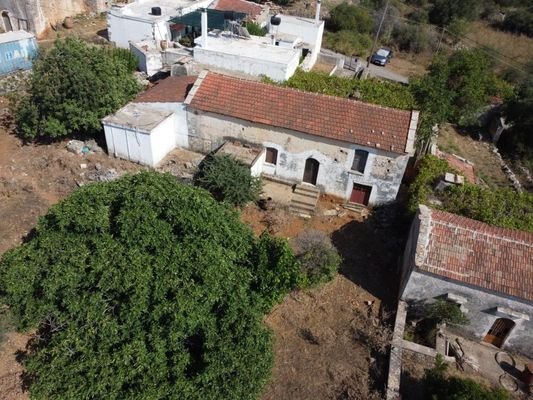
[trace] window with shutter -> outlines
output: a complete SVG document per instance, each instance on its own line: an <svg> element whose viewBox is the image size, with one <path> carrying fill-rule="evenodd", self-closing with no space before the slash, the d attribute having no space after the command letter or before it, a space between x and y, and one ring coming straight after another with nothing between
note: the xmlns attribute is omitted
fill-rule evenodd
<svg viewBox="0 0 533 400"><path fill-rule="evenodd" d="M274 164L274 166L277 162L277 157L278 153L277 149L269 147L267 147L266 150L266 157L265 162L270 164Z"/></svg>
<svg viewBox="0 0 533 400"><path fill-rule="evenodd" d="M356 150L354 155L354 159L352 165L352 170L357 171L363 174L366 166L368 156L368 152L363 150Z"/></svg>

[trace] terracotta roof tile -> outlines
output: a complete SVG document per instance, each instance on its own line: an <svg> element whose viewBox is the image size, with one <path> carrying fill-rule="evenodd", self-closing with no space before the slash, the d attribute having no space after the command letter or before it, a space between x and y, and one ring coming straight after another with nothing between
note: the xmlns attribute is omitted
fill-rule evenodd
<svg viewBox="0 0 533 400"><path fill-rule="evenodd" d="M190 103L190 107L206 112L210 112L323 137L334 139L402 154L406 153L406 149L412 112L379 106L349 99L307 92L228 76L209 72L200 84Z"/></svg>
<svg viewBox="0 0 533 400"><path fill-rule="evenodd" d="M451 279L510 295L515 297L533 301L533 233L497 227L450 213L429 209L429 235L423 261L417 265L419 269Z"/></svg>
<svg viewBox="0 0 533 400"><path fill-rule="evenodd" d="M139 103L148 103L159 102L163 103L174 102L183 102L187 96L188 92L196 80L197 76L183 76L179 77L169 77L156 83L154 86L142 93L132 101Z"/></svg>
<svg viewBox="0 0 533 400"><path fill-rule="evenodd" d="M254 18L262 12L263 8L262 6L256 3L251 2L243 0L219 0L215 6L214 9L222 11L232 11L241 12L248 15L252 18Z"/></svg>

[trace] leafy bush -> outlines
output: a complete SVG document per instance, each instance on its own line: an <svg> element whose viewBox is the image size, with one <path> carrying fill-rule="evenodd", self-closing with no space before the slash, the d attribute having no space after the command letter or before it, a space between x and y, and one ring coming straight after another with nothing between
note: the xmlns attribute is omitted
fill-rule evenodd
<svg viewBox="0 0 533 400"><path fill-rule="evenodd" d="M335 32L325 32L324 41L324 47L349 56L361 56L366 53L372 44L372 40L368 34L363 34L349 30L342 30Z"/></svg>
<svg viewBox="0 0 533 400"><path fill-rule="evenodd" d="M210 155L204 159L194 177L194 184L207 190L219 201L225 201L235 206L242 206L251 201L257 201L261 191L262 184L260 179L251 176L250 168L229 155Z"/></svg>
<svg viewBox="0 0 533 400"><path fill-rule="evenodd" d="M412 52L417 54L426 51L430 48L430 37L426 28L422 25L402 24L404 25L397 25L392 33L394 41L398 48L403 51Z"/></svg>
<svg viewBox="0 0 533 400"><path fill-rule="evenodd" d="M419 207L419 204L426 204L430 196L433 192L434 187L438 181L449 169L447 162L435 156L427 155L421 160L416 178L409 186L409 198L408 209L412 214L416 213Z"/></svg>
<svg viewBox="0 0 533 400"><path fill-rule="evenodd" d="M367 34L371 32L373 24L372 18L366 9L345 2L338 5L331 10L329 19L326 21L328 29L334 31L348 30L360 33L365 33Z"/></svg>
<svg viewBox="0 0 533 400"><path fill-rule="evenodd" d="M295 288L301 286L303 277L300 272L300 265L291 250L286 240L274 237L264 232L256 242L251 252L251 255L248 261L248 267L252 273L252 289L258 296L258 303L262 304L262 310L266 311L270 310L273 305L281 301L285 295Z"/></svg>
<svg viewBox="0 0 533 400"><path fill-rule="evenodd" d="M452 377L446 376L447 364L444 363L442 355L438 354L435 363L435 367L426 371L423 381L426 391L427 397L436 400L467 400L472 399L495 400L505 400L509 399L508 393L502 389L493 389L487 388L471 379L464 379L452 376Z"/></svg>
<svg viewBox="0 0 533 400"><path fill-rule="evenodd" d="M15 118L20 135L26 139L36 139L40 137L60 138L72 133L92 134L101 131L101 118L117 110L134 97L140 88L130 71L134 68L132 58L119 50L107 50L89 45L78 39L67 38L56 42L54 47L49 52L41 54L34 64L30 82L30 95L20 100L16 106Z"/></svg>
<svg viewBox="0 0 533 400"><path fill-rule="evenodd" d="M35 399L208 399L256 399L269 374L273 359L270 335L261 323L265 307L290 289L295 280L294 261L285 242L265 236L258 240L233 210L217 202L205 191L179 183L170 174L142 173L112 182L87 185L77 190L66 200L52 207L47 215L40 219L32 240L5 254L0 261L0 293L13 312L19 329L39 328L24 361L30 380L30 395ZM262 261L257 265L250 262L254 258Z"/></svg>
<svg viewBox="0 0 533 400"><path fill-rule="evenodd" d="M509 13L504 20L500 25L501 29L517 34L524 34L530 37L533 37L533 12L526 10L520 10L513 12Z"/></svg>
<svg viewBox="0 0 533 400"><path fill-rule="evenodd" d="M443 26L447 25L458 19L473 20L479 15L481 6L481 0L432 0L432 6L429 13L429 19L431 23Z"/></svg>
<svg viewBox="0 0 533 400"><path fill-rule="evenodd" d="M465 314L461 311L457 304L447 301L439 299L432 303L427 306L425 313L428 318L436 319L440 323L444 322L448 324L457 325L466 325L469 321Z"/></svg>
<svg viewBox="0 0 533 400"><path fill-rule="evenodd" d="M116 62L124 64L129 72L134 72L137 68L138 64L138 60L132 52L127 49L121 48L104 48L104 53L114 59Z"/></svg>
<svg viewBox="0 0 533 400"><path fill-rule="evenodd" d="M312 71L308 73L298 69L295 74L283 84L286 86L312 92L316 92L336 96L353 98L367 102L384 106L402 109L411 109L415 108L415 103L414 98L408 87L397 83L380 81L371 79L361 80L345 78Z"/></svg>
<svg viewBox="0 0 533 400"><path fill-rule="evenodd" d="M300 263L302 272L304 276L304 286L313 287L330 281L337 273L341 263L341 258L328 236L323 233L318 231L311 230L303 233L296 237L294 241L295 252Z"/></svg>
<svg viewBox="0 0 533 400"><path fill-rule="evenodd" d="M260 25L255 22L251 21L247 22L246 23L246 27L250 35L259 36L265 36L267 32L266 28L261 27Z"/></svg>

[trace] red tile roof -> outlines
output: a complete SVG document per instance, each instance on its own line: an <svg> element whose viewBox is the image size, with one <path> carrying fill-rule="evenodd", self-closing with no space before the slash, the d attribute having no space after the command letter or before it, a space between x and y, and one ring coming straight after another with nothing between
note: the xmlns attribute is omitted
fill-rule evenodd
<svg viewBox="0 0 533 400"><path fill-rule="evenodd" d="M142 93L132 101L139 103L148 103L159 102L163 103L174 102L183 102L187 96L188 92L192 87L197 78L196 76L183 76L179 77L169 77L156 83L154 86Z"/></svg>
<svg viewBox="0 0 533 400"><path fill-rule="evenodd" d="M425 243L421 261L416 262L419 269L451 279L494 291L507 295L533 301L533 233L496 227L474 220L457 215L421 206L421 213L429 212L429 228L426 233Z"/></svg>
<svg viewBox="0 0 533 400"><path fill-rule="evenodd" d="M195 109L224 115L258 123L371 147L402 154L406 153L412 112L373 105L349 99L307 92L228 76L209 72L204 78L200 76L197 89L191 93L190 106Z"/></svg>
<svg viewBox="0 0 533 400"><path fill-rule="evenodd" d="M256 3L251 2L243 0L218 0L217 4L215 5L214 9L222 11L233 11L240 12L244 13L248 15L252 18L254 18L262 12L263 8L262 6Z"/></svg>

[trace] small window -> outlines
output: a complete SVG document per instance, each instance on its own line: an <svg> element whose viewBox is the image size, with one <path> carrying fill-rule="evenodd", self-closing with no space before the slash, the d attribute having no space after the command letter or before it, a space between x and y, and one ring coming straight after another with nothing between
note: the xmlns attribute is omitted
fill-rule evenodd
<svg viewBox="0 0 533 400"><path fill-rule="evenodd" d="M361 173L365 173L364 172L366 165L368 156L368 152L363 150L356 150L354 156L353 164L352 165L352 169Z"/></svg>
<svg viewBox="0 0 533 400"><path fill-rule="evenodd" d="M277 163L277 157L278 153L277 149L269 147L267 147L266 150L266 157L265 162L267 163L276 165Z"/></svg>

